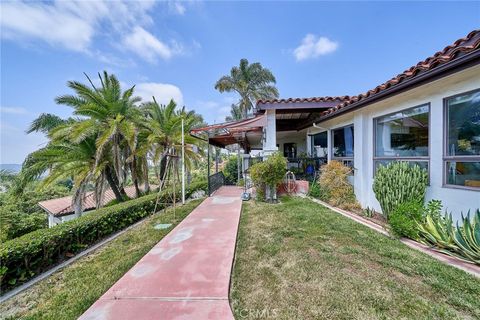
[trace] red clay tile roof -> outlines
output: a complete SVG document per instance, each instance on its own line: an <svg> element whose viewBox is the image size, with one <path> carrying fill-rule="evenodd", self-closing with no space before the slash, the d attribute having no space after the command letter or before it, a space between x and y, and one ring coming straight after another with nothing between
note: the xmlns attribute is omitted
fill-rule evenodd
<svg viewBox="0 0 480 320"><path fill-rule="evenodd" d="M474 30L465 37L457 40L453 44L446 47L432 56L420 62L389 80L382 84L364 93L354 96L324 97L302 98L277 99L267 100L259 100L256 105L265 104L279 103L286 104L291 103L328 102L339 101L339 104L322 112L320 118L327 117L338 112L348 106L354 107L353 104L362 104L366 98L371 98L386 90L397 86L420 75L438 68L472 52L480 50L480 30Z"/></svg>
<svg viewBox="0 0 480 320"><path fill-rule="evenodd" d="M474 30L465 37L457 40L451 45L447 46L447 47L413 66L382 84L370 90L365 93L354 96L334 107L322 112L321 116L326 116L339 111L347 106L354 104L385 90L415 77L425 72L430 71L469 53L480 49L480 30Z"/></svg>
<svg viewBox="0 0 480 320"><path fill-rule="evenodd" d="M60 198L54 199L39 202L39 206L51 214L55 216L61 216L68 215L74 213L74 208L72 202L72 196L68 196ZM96 208L96 205L94 196L94 192L87 192L83 200L83 210L86 211L91 210ZM106 204L115 199L115 195L111 189L107 189L105 192L103 201L102 206L106 205ZM135 190L134 186L124 188L126 193L129 198L136 198ZM158 186L151 186L152 190Z"/></svg>
<svg viewBox="0 0 480 320"><path fill-rule="evenodd" d="M326 96L325 97L321 97L299 98L277 99L259 100L257 101L257 105L263 104L280 103L308 103L306 102L314 103L323 102L344 101L349 99L351 97L347 96L340 96L336 97Z"/></svg>

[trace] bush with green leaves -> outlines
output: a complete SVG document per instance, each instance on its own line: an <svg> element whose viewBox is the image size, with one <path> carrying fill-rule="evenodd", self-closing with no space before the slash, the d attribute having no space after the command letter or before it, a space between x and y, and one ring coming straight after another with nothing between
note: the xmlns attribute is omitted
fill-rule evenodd
<svg viewBox="0 0 480 320"><path fill-rule="evenodd" d="M251 177L257 192L257 197L264 198L268 201L273 201L276 194L276 188L282 181L286 172L287 162L286 158L279 153L277 152L267 157L265 161L254 164L249 168Z"/></svg>
<svg viewBox="0 0 480 320"><path fill-rule="evenodd" d="M143 218L153 213L157 196L157 192L119 204L95 210L76 219L60 224L48 229L40 229L3 243L0 249L0 287L2 291L15 287L70 256L79 252L108 236L129 226ZM156 210L163 208L165 202L170 200L171 192L163 191L160 195L160 200ZM186 197L198 189L206 187L202 182L198 182L186 188ZM177 192L178 198L181 192Z"/></svg>
<svg viewBox="0 0 480 320"><path fill-rule="evenodd" d="M420 203L416 202L406 202L399 205L393 210L389 216L388 222L391 230L394 235L400 237L406 237L414 240L418 238L418 232L417 223L422 221L424 208Z"/></svg>
<svg viewBox="0 0 480 320"><path fill-rule="evenodd" d="M238 181L238 156L236 155L231 155L226 162L225 166L224 166L223 170L225 177L226 183L230 185L236 185Z"/></svg>
<svg viewBox="0 0 480 320"><path fill-rule="evenodd" d="M46 212L41 212L28 214L14 210L17 208L10 206L2 206L0 209L0 243L7 241L7 240L16 238L33 231L38 229L47 228L48 226L48 220Z"/></svg>
<svg viewBox="0 0 480 320"><path fill-rule="evenodd" d="M24 189L22 193L16 193L11 190L5 193L0 194L0 243L23 235L38 229L45 228L48 226L46 213L38 204L39 201L48 200L54 198L62 197L71 194L70 189L63 184L52 185L39 193L37 189L39 182L35 182L27 185Z"/></svg>
<svg viewBox="0 0 480 320"><path fill-rule="evenodd" d="M328 203L331 205L347 210L356 210L360 209L360 205L357 202L353 187L348 180L349 175L352 173L352 169L338 161L332 160L321 167L320 174L317 180L319 187L319 199Z"/></svg>
<svg viewBox="0 0 480 320"><path fill-rule="evenodd" d="M308 195L315 198L319 198L321 194L321 191L319 186L317 182L314 181L310 183Z"/></svg>
<svg viewBox="0 0 480 320"><path fill-rule="evenodd" d="M383 213L388 219L390 214L400 204L408 202L417 202L423 204L428 180L427 171L417 165L411 165L407 162L401 162L395 161L390 163L386 166L380 165L376 172L373 185L373 190L377 199L379 202Z"/></svg>

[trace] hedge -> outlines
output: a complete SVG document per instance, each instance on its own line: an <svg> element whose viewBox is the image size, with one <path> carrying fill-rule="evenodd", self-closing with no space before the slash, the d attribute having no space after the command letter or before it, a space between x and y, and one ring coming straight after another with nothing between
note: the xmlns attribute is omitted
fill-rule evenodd
<svg viewBox="0 0 480 320"><path fill-rule="evenodd" d="M157 192L143 197L93 211L76 219L55 226L47 229L40 229L3 243L0 249L0 291L8 290L29 280L38 274L108 236L129 226L152 213L156 202ZM201 181L190 184L186 191L187 196L200 189L206 190L206 182ZM163 202L170 200L163 191L157 210L163 209ZM180 191L176 194L180 197Z"/></svg>

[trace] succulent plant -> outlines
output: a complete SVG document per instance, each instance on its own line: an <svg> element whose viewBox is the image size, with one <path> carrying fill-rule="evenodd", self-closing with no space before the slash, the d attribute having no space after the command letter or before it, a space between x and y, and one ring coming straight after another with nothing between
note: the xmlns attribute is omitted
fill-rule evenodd
<svg viewBox="0 0 480 320"><path fill-rule="evenodd" d="M388 218L388 215L399 205L406 202L417 202L423 204L428 180L427 170L421 168L417 165L411 165L407 162L399 162L395 161L390 163L386 166L381 165L377 170L373 184L373 188L375 195L381 206L384 215Z"/></svg>
<svg viewBox="0 0 480 320"><path fill-rule="evenodd" d="M471 220L469 211L465 217L464 217L462 213L462 221L463 223L461 227L457 224L456 230L452 232L452 237L454 242L458 248L456 252L459 257L473 262L476 264L480 265L480 209L477 209Z"/></svg>

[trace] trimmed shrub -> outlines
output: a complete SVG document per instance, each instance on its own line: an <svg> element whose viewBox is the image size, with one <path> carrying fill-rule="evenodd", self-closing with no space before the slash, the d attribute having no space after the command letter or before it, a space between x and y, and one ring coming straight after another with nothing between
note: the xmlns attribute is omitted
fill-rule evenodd
<svg viewBox="0 0 480 320"><path fill-rule="evenodd" d="M381 206L383 214L388 218L390 213L400 204L408 202L415 202L423 204L428 180L427 170L421 168L417 165L411 165L407 162L400 162L394 161L385 166L382 165L378 168L374 178L373 189L375 195Z"/></svg>
<svg viewBox="0 0 480 320"><path fill-rule="evenodd" d="M344 165L338 161L330 161L329 163L321 167L321 172L318 181L320 191L319 198L324 201L334 206L347 210L353 210L360 209L360 206L357 201L354 193L353 186L349 183L348 178L352 171L352 169Z"/></svg>
<svg viewBox="0 0 480 320"><path fill-rule="evenodd" d="M406 237L414 240L418 239L418 231L417 224L422 220L423 206L416 202L408 202L401 204L390 214L388 222L390 226L391 230L393 234L399 237Z"/></svg>
<svg viewBox="0 0 480 320"><path fill-rule="evenodd" d="M93 211L78 218L55 226L48 229L40 229L3 243L0 249L0 290L7 290L17 286L65 259L72 254L77 253L108 236L129 226L143 218L153 213L156 201L157 193L155 192L143 197ZM185 194L189 196L195 190L206 187L203 182L191 183ZM162 195L156 210L162 209L165 201L170 200L165 191L160 194ZM176 194L180 197L180 191Z"/></svg>
<svg viewBox="0 0 480 320"><path fill-rule="evenodd" d="M249 168L251 177L257 192L257 198L265 198L265 200L270 201L274 200L277 186L281 183L285 174L287 165L287 159L277 152L268 157L265 161L254 164Z"/></svg>
<svg viewBox="0 0 480 320"><path fill-rule="evenodd" d="M226 162L225 166L223 170L225 177L226 183L229 185L236 185L238 181L238 156L236 155L231 155Z"/></svg>

